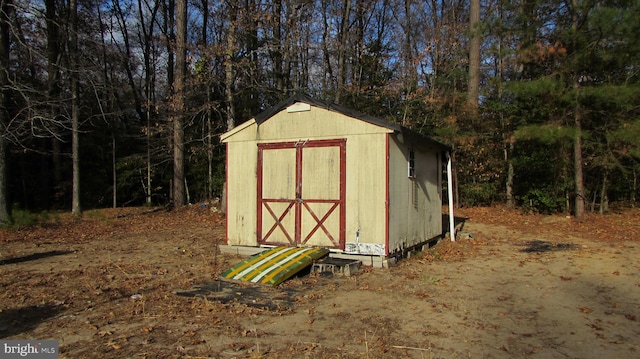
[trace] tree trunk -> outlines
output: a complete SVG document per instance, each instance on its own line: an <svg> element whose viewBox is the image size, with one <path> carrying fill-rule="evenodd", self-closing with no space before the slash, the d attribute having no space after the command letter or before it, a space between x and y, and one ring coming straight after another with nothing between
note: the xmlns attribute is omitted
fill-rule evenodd
<svg viewBox="0 0 640 359"><path fill-rule="evenodd" d="M132 61L129 60L133 57L129 37L129 31L126 18L128 15L122 9L120 5L120 1L114 1L115 12L115 16L118 20L118 24L120 25L120 32L122 36L123 47L125 58L122 62L123 67L130 86L132 90L131 95L136 112L140 118L144 118L143 108L137 87L137 75L135 70L132 66Z"/></svg>
<svg viewBox="0 0 640 359"><path fill-rule="evenodd" d="M10 0L2 0L0 11L0 226L10 223L10 211L7 187L8 178L7 169L7 158L8 152L4 132L9 120L9 115L8 108L9 102L8 93L6 90L9 84L9 78L8 74L10 55L10 13L13 8Z"/></svg>
<svg viewBox="0 0 640 359"><path fill-rule="evenodd" d="M234 93L234 63L236 43L236 36L235 36L237 17L237 3L231 3L229 10L229 24L227 36L227 47L225 57L225 83L226 101L227 123L226 130L229 131L235 127ZM222 203L222 212L226 214L226 180L223 184Z"/></svg>
<svg viewBox="0 0 640 359"><path fill-rule="evenodd" d="M609 205L608 198L608 174L606 168L603 177L603 181L601 189L600 198L599 214L604 214L608 212L608 203Z"/></svg>
<svg viewBox="0 0 640 359"><path fill-rule="evenodd" d="M283 94L285 91L283 68L283 44L284 42L282 38L282 0L277 0L273 2L273 10L272 17L273 21L272 25L273 29L273 48L272 52L273 72L275 87L279 94Z"/></svg>
<svg viewBox="0 0 640 359"><path fill-rule="evenodd" d="M116 146L117 126L115 118L110 125L111 129L111 172L112 178L112 208L117 208L117 187ZM111 83L109 75L109 71L108 64L109 62L107 54L106 43L104 38L106 31L103 19L102 12L99 8L97 12L100 33L102 34L101 39L101 53L103 66L102 69L103 80L105 85ZM109 101L112 105L111 113L115 112L113 104L116 102L113 87L107 87L104 91L104 96L109 97ZM100 106L104 122L109 124L109 121L106 117L105 113Z"/></svg>
<svg viewBox="0 0 640 359"><path fill-rule="evenodd" d="M505 158L507 165L506 193L506 204L509 209L515 207L515 201L513 189L515 173L512 156L514 148L514 140L510 138L508 145L505 146Z"/></svg>
<svg viewBox="0 0 640 359"><path fill-rule="evenodd" d="M235 34L237 18L237 8L235 5L231 5L229 11L229 24L227 36L227 47L225 57L225 82L227 121L227 132L235 127L234 96L234 67L233 65L235 49L235 43L236 41Z"/></svg>
<svg viewBox="0 0 640 359"><path fill-rule="evenodd" d="M206 132L205 136L206 140L207 168L206 195L209 199L213 198L213 185L212 181L213 175L213 128L212 119L213 115L212 94L211 82L208 75L205 81L206 95ZM201 46L206 49L208 46L208 31L209 15L208 7L209 1L207 0L201 0L202 10L203 8L202 21ZM210 64L208 60L206 68L209 68Z"/></svg>
<svg viewBox="0 0 640 359"><path fill-rule="evenodd" d="M151 167L151 129L151 116L150 95L151 94L147 93L147 106L146 121L147 125L146 132L146 189L145 193L146 199L146 203L149 207L152 202L152 191L151 184L152 186L151 175L152 174Z"/></svg>
<svg viewBox="0 0 640 359"><path fill-rule="evenodd" d="M351 7L351 0L343 0L343 9L339 32L338 33L338 74L335 98L334 100L336 104L340 104L342 92L346 85L347 72L346 65L346 54L348 34L349 23Z"/></svg>
<svg viewBox="0 0 640 359"><path fill-rule="evenodd" d="M635 167L633 170L633 180L631 196L630 200L632 209L633 208L635 208L636 202L637 181L637 173Z"/></svg>
<svg viewBox="0 0 640 359"><path fill-rule="evenodd" d="M579 86L576 80L575 87L576 95L575 114L575 118L574 154L575 197L575 202L574 215L576 220L580 221L584 220L585 205L583 172L582 147L582 141L581 110L578 101L578 94Z"/></svg>
<svg viewBox="0 0 640 359"><path fill-rule="evenodd" d="M81 215L82 211L80 201L80 162L79 157L80 153L79 148L79 119L80 115L79 100L79 72L78 49L78 43L77 32L78 28L77 11L77 4L76 0L70 0L69 5L70 27L71 25L70 36L69 53L70 60L71 98L72 144L72 213L77 216Z"/></svg>
<svg viewBox="0 0 640 359"><path fill-rule="evenodd" d="M330 88L330 84L332 83L333 75L333 71L329 47L330 39L330 31L328 11L329 7L325 0L322 0L322 7L323 11L322 13L323 25L322 27L323 31L321 43L323 58L322 73L326 74L322 78L322 88L326 90Z"/></svg>
<svg viewBox="0 0 640 359"><path fill-rule="evenodd" d="M211 89L208 83L207 85L207 122L206 124L207 132L206 136L207 140L207 159L208 167L207 188L207 192L208 198L213 198L213 136L214 136L212 119L213 115L212 107L211 102Z"/></svg>
<svg viewBox="0 0 640 359"><path fill-rule="evenodd" d="M352 70L349 82L355 90L355 96L360 96L363 89L363 55L366 47L365 38L365 33L367 25L368 15L367 10L368 2L364 3L360 0L356 0L354 4L354 29L350 30L350 34L352 35L352 42L353 46L351 48L353 52L351 56L352 57L351 64ZM299 43L305 43L301 36Z"/></svg>
<svg viewBox="0 0 640 359"><path fill-rule="evenodd" d="M112 199L112 206L113 208L117 208L117 178L116 155L116 143L115 130L113 134L112 132L112 180L113 184Z"/></svg>
<svg viewBox="0 0 640 359"><path fill-rule="evenodd" d="M7 164L7 145L3 135L0 139L0 227L11 222L8 193L7 188L8 177ZM0 115L0 119L3 123L2 128L6 122L7 113L6 109L2 109ZM2 94L0 101L6 102L6 95Z"/></svg>
<svg viewBox="0 0 640 359"><path fill-rule="evenodd" d="M480 67L481 40L480 7L480 0L470 0L470 14L469 29L470 33L469 54L469 60L468 89L467 102L473 116L477 116L479 93Z"/></svg>
<svg viewBox="0 0 640 359"><path fill-rule="evenodd" d="M452 165L453 163L452 169L452 173L454 198L453 202L454 204L454 208L460 208L460 200L459 187L458 174L456 162L455 157L455 151L452 151L451 157Z"/></svg>
<svg viewBox="0 0 640 359"><path fill-rule="evenodd" d="M296 24L297 19L296 14L297 11L291 6L287 6L285 12L286 24L284 29L285 35L283 39L281 49L283 53L282 60L284 65L283 68L283 78L284 90L281 95L285 95L289 89L297 90L296 89L298 79L297 64L298 57L296 52L297 50L299 36L298 34L299 28Z"/></svg>
<svg viewBox="0 0 640 359"><path fill-rule="evenodd" d="M151 137L151 125L154 97L153 95L155 86L155 73L152 60L152 44L156 15L159 8L159 2L155 2L148 25L145 26L143 5L142 0L138 0L138 12L141 25L140 29L142 32L142 38L144 42L143 54L145 77L144 81L145 101L146 137L146 183L142 183L145 188L146 205L150 206L152 202L152 180Z"/></svg>
<svg viewBox="0 0 640 359"><path fill-rule="evenodd" d="M45 0L47 33L47 62L48 84L47 99L49 103L50 113L51 118L54 122L58 121L60 93L61 89L60 84L60 75L59 64L61 55L59 35L60 36L59 19L57 13L56 0ZM58 133L50 139L53 152L52 158L53 172L53 182L55 186L59 185L62 180L62 171L60 157L60 145L59 134ZM49 188L51 184L47 173L47 178L43 179L43 186L47 187L46 193L47 193L46 203L49 203Z"/></svg>
<svg viewBox="0 0 640 359"><path fill-rule="evenodd" d="M575 192L575 204L574 213L576 220L583 221L585 212L585 196L583 170L582 145L582 110L580 104L580 85L579 80L580 74L576 73L573 76L573 88L575 92L574 105L574 124L575 128L574 145L574 170ZM573 0L572 26L574 35L574 42L577 42L576 38L578 17L577 13L578 5L578 0Z"/></svg>
<svg viewBox="0 0 640 359"><path fill-rule="evenodd" d="M503 146L504 158L507 169L507 176L505 185L506 203L507 208L514 208L515 204L514 189L513 190L514 183L515 171L512 157L515 146L515 138L513 134L512 126L506 121L504 113L504 109L500 108L500 122L503 140ZM503 96L504 92L503 85L504 81L503 72L504 63L503 65L502 42L502 36L500 36L497 43L498 49L498 56L496 73L498 78L498 96L501 104L503 101ZM502 8L500 8L500 17L502 20Z"/></svg>
<svg viewBox="0 0 640 359"><path fill-rule="evenodd" d="M403 55L404 59L403 63L405 80L405 86L407 94L408 95L413 92L417 84L417 74L414 62L413 47L413 37L412 39L413 30L411 0L405 0L404 3L405 20L404 39L404 53ZM405 122L403 125L407 125Z"/></svg>
<svg viewBox="0 0 640 359"><path fill-rule="evenodd" d="M404 30L402 62L404 95L408 99L416 92L418 85L418 75L415 63L415 58L413 49L414 43L413 35L414 31L414 26L412 18L412 0L404 0ZM406 115L411 102L407 101L405 105L404 112L401 123L404 126L410 127L413 120Z"/></svg>
<svg viewBox="0 0 640 359"><path fill-rule="evenodd" d="M186 205L185 178L184 171L185 167L184 158L184 126L185 104L186 61L187 9L187 0L178 0L176 8L176 57L175 84L173 118L173 146L174 152L173 167L173 179L174 207L180 207Z"/></svg>
<svg viewBox="0 0 640 359"><path fill-rule="evenodd" d="M174 85L174 81L175 51L174 47L175 41L174 21L175 17L174 15L175 7L175 0L167 0L167 6L164 10L164 24L165 28L164 30L166 38L167 56L167 83L170 89L172 89Z"/></svg>

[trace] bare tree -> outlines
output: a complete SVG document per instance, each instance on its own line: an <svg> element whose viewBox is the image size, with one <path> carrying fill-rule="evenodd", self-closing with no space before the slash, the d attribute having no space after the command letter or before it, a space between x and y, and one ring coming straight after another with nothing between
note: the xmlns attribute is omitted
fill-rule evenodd
<svg viewBox="0 0 640 359"><path fill-rule="evenodd" d="M282 94L286 89L284 78L283 65L283 54L282 45L283 43L282 38L283 34L282 27L282 0L277 0L273 2L272 10L272 14L270 17L273 36L270 53L273 66L273 73L275 89Z"/></svg>
<svg viewBox="0 0 640 359"><path fill-rule="evenodd" d="M348 43L351 12L351 0L343 0L342 5L342 16L339 23L338 40L338 70L336 92L334 100L337 104L341 104L341 98L347 82L347 49Z"/></svg>
<svg viewBox="0 0 640 359"><path fill-rule="evenodd" d="M69 23L70 27L69 34L69 48L70 68L71 90L71 103L72 139L72 187L72 213L77 216L82 215L82 210L80 200L80 187L79 134L79 120L80 116L79 93L79 71L78 48L78 17L77 19L78 8L76 0L69 0Z"/></svg>
<svg viewBox="0 0 640 359"><path fill-rule="evenodd" d="M229 2L229 25L227 31L227 46L225 56L225 89L227 113L227 130L232 130L235 126L234 94L234 81L235 77L234 70L234 62L236 43L236 33L238 7L235 0Z"/></svg>
<svg viewBox="0 0 640 359"><path fill-rule="evenodd" d="M415 63L414 53L413 49L415 45L416 40L413 35L415 31L412 10L413 12L412 4L412 0L404 0L404 21L401 25L404 31L403 52L402 54L403 58L403 66L404 86L408 96L417 86L418 77L417 70Z"/></svg>
<svg viewBox="0 0 640 359"><path fill-rule="evenodd" d="M574 169L575 191L575 205L574 212L575 218L579 221L584 220L585 208L585 198L582 151L582 109L580 103L580 74L576 72L573 76L573 90L575 91L574 108L574 124L575 128L574 143ZM578 0L572 0L572 25L573 41L577 42L578 26L578 8L579 4Z"/></svg>
<svg viewBox="0 0 640 359"><path fill-rule="evenodd" d="M323 19L322 28L323 29L322 36L321 45L323 54L322 63L322 73L325 74L322 78L322 88L326 90L330 87L331 80L333 77L333 67L331 62L330 49L330 34L331 32L329 24L330 22L330 17L327 10L329 6L328 7L329 0L322 0L322 9L325 9L322 12L322 21Z"/></svg>
<svg viewBox="0 0 640 359"><path fill-rule="evenodd" d="M138 90L135 81L133 58L132 48L129 31L127 24L127 14L132 10L128 8L123 9L120 1L113 1L115 18L118 24L119 29L119 33L122 37L123 47L121 51L123 52L122 61L122 65L132 91L133 103L136 112L140 118L144 118L144 112L142 108L142 104ZM144 26L143 22L140 26Z"/></svg>
<svg viewBox="0 0 640 359"><path fill-rule="evenodd" d="M151 149L152 113L154 112L155 72L152 52L154 48L153 43L153 37L157 14L160 7L158 1L153 2L153 6L150 5L148 1L142 0L138 0L138 17L140 23L138 37L142 45L142 50L144 66L144 85L145 105L144 118L146 121L146 179L145 192L146 198L145 203L150 206L152 202L152 168ZM145 10L150 11L149 18L145 20Z"/></svg>
<svg viewBox="0 0 640 359"><path fill-rule="evenodd" d="M186 205L185 173L184 134L185 98L186 70L186 52L187 30L187 0L178 0L176 4L176 57L175 88L173 101L174 105L173 112L173 144L174 148L173 171L173 182L174 204L177 208Z"/></svg>
<svg viewBox="0 0 640 359"><path fill-rule="evenodd" d="M57 119L60 110L58 106L61 89L60 82L60 63L61 59L60 36L60 26L57 11L56 0L45 0L46 13L47 35L47 60L48 86L47 97L51 111L50 117L55 121ZM51 136L51 140L53 152L52 156L53 164L53 173L54 183L58 184L62 182L61 148L61 143L58 136Z"/></svg>
<svg viewBox="0 0 640 359"><path fill-rule="evenodd" d="M2 0L0 3L0 132L0 225L4 225L10 222L9 198L8 200L7 183L8 179L7 172L7 153L8 149L5 138L6 127L10 119L8 110L9 98L8 88L9 82L10 39L10 14L12 10L12 0Z"/></svg>
<svg viewBox="0 0 640 359"><path fill-rule="evenodd" d="M470 7L469 30L470 34L469 53L469 70L468 79L467 102L470 109L473 115L477 115L479 95L481 43L482 43L480 16L480 0L470 0Z"/></svg>

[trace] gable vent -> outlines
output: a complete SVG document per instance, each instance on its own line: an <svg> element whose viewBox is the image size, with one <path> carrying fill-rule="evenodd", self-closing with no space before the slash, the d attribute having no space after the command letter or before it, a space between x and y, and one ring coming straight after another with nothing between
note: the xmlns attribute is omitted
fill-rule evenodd
<svg viewBox="0 0 640 359"><path fill-rule="evenodd" d="M286 109L288 113L300 112L309 111L311 110L311 105L306 103L301 102L297 102L290 106Z"/></svg>

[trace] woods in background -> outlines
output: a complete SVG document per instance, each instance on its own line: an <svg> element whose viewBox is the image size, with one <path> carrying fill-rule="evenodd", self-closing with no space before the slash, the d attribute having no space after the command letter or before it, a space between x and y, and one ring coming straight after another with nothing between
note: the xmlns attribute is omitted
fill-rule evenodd
<svg viewBox="0 0 640 359"><path fill-rule="evenodd" d="M297 91L397 123L451 145L455 149L457 205L467 206L501 202L539 212L569 211L579 218L585 209L606 212L610 201L635 205L640 171L640 5L637 1L521 0L516 1L442 0L227 0L114 0L1 0L0 19L0 222L7 223L13 206L31 210L70 209L79 214L83 208L168 203L179 205L221 195L224 178L224 149L216 137Z"/></svg>

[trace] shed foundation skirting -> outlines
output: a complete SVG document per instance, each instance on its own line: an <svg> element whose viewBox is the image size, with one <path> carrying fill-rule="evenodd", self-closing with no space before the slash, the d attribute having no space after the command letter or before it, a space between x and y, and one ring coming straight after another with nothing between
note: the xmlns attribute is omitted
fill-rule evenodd
<svg viewBox="0 0 640 359"><path fill-rule="evenodd" d="M426 247L427 248L435 244L441 238L439 237L434 238L396 252L392 255L388 256L378 255L371 255L353 254L345 253L331 248L330 257L357 261L361 261L363 265L378 268L387 268L396 264L401 258L405 258L409 256L411 252L419 251ZM268 246L261 247L232 245L221 245L219 247L221 253L236 255L244 257L252 256L269 248Z"/></svg>
<svg viewBox="0 0 640 359"><path fill-rule="evenodd" d="M380 268L387 267L394 265L396 262L395 258L388 258L384 256L365 255L345 254L333 251L330 254L331 257L361 261L363 265ZM221 253L236 255L244 257L247 256L251 256L261 252L269 247L234 246L236 245L218 245Z"/></svg>

